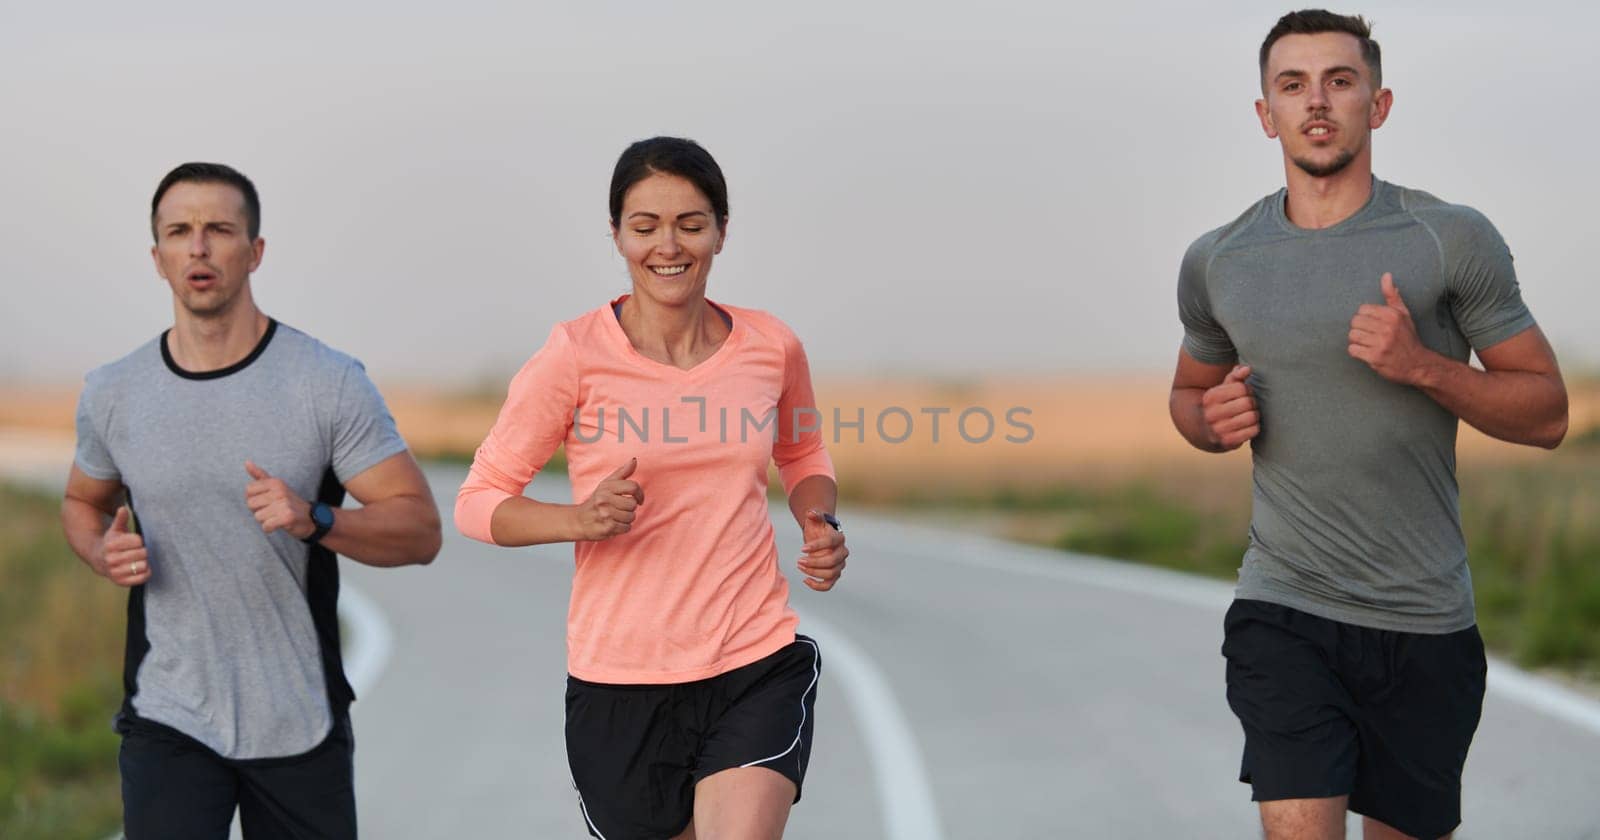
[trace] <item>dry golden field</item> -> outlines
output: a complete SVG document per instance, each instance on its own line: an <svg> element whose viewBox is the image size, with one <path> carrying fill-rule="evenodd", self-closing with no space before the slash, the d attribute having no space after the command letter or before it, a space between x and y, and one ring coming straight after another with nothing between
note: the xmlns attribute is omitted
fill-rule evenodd
<svg viewBox="0 0 1600 840"><path fill-rule="evenodd" d="M1195 452L1173 430L1166 414L1167 380L1156 374L1116 377L1063 376L983 381L818 379L823 426L847 506L893 511L898 515L1029 542L1230 578L1237 569L1250 513L1249 455L1243 450L1219 456ZM1554 453L1496 442L1463 426L1459 443L1464 524L1469 540L1480 625L1493 648L1528 665L1555 665L1600 694L1600 517L1600 379L1572 382L1569 443ZM71 460L76 388L0 388L0 475L63 476ZM424 387L380 383L403 434L422 458L468 459L499 411L499 396L466 396ZM961 412L981 408L995 418L995 431L983 444L963 440L956 425ZM1033 436L1026 444L1006 441L1025 432L1006 423L1007 412L1018 407ZM911 434L900 444L880 438L876 419L896 407L906 414L885 416L885 434L898 438L911 418ZM33 698L59 688L46 674L35 674ZM865 429L835 428L834 410L847 422L862 416ZM981 416L973 416L967 430L970 437L984 437ZM936 444L929 409L944 409Z"/></svg>
<svg viewBox="0 0 1600 840"><path fill-rule="evenodd" d="M1027 379L954 381L918 378L860 380L819 378L816 384L825 434L842 482L867 498L884 498L904 487L963 485L970 488L1035 487L1051 484L1191 477L1197 474L1227 476L1248 470L1248 456L1241 451L1218 457L1193 451L1173 430L1167 416L1167 379L1161 375L1138 374L1118 377L1044 376ZM499 407L499 397L465 396L431 387L387 384L382 387L401 432L421 457L469 457L493 421ZM76 387L0 387L0 465L28 464L37 469L69 464ZM1459 445L1462 465L1514 461L1536 463L1551 453L1496 442L1463 425ZM1571 383L1571 427L1575 434L1600 425L1600 380ZM994 418L994 431L984 443L968 443L956 428L959 414L970 409L984 409ZM1031 441L1012 444L1005 437L1026 435L1026 430L1007 423L1007 412L1015 407L1028 410L1012 417L1032 427ZM981 412L968 416L967 436L982 439L987 428ZM880 436L876 423L881 415L888 438L905 436L907 414L911 419L910 436L898 444ZM833 425L834 411L846 422L864 419L863 430ZM933 413L939 410L939 441L933 441Z"/></svg>

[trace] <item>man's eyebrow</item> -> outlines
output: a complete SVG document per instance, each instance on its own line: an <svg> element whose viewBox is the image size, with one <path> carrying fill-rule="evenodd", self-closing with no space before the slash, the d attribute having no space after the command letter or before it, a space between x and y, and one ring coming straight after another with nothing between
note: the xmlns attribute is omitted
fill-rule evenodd
<svg viewBox="0 0 1600 840"><path fill-rule="evenodd" d="M1297 69L1288 69L1279 72L1274 78L1275 82L1287 79L1302 79L1311 76L1308 71ZM1343 73L1360 76L1360 72L1358 68L1348 65L1338 65L1322 70L1323 75L1333 75Z"/></svg>

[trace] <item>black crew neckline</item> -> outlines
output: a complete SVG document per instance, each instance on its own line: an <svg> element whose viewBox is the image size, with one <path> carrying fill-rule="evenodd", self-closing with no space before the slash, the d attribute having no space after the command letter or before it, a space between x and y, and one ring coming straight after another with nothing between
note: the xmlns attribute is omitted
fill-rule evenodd
<svg viewBox="0 0 1600 840"><path fill-rule="evenodd" d="M278 324L275 319L269 318L268 326L263 335L248 355L238 362L221 369L199 372L189 371L179 366L171 355L168 341L171 329L164 331L160 337L160 348L163 361L170 371L181 378L192 380L209 380L225 377L243 370L251 364L263 353L275 334Z"/></svg>

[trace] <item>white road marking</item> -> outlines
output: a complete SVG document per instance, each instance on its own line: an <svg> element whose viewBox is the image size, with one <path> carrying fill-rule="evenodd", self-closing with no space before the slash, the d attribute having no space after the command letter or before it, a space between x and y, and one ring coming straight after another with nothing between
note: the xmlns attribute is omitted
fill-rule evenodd
<svg viewBox="0 0 1600 840"><path fill-rule="evenodd" d="M814 638L822 650L823 671L833 676L847 697L865 742L883 812L885 840L942 840L943 835L929 778L917 741L885 677L868 654L837 629L807 612L801 612L799 632Z"/></svg>
<svg viewBox="0 0 1600 840"><path fill-rule="evenodd" d="M393 647L393 636L389 625L375 602L361 591L347 584L342 583L338 603L338 614L350 631L344 642L343 660L346 676L358 698L362 696L375 685L389 661Z"/></svg>
<svg viewBox="0 0 1600 840"><path fill-rule="evenodd" d="M1487 683L1490 690L1508 699L1586 730L1600 736L1600 704L1593 700L1549 679L1524 671L1514 665L1495 658L1489 658Z"/></svg>

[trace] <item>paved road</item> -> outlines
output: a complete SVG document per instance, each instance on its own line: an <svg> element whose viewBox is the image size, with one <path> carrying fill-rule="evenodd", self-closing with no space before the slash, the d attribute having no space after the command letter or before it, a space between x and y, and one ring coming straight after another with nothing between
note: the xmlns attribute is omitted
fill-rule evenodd
<svg viewBox="0 0 1600 840"><path fill-rule="evenodd" d="M1229 586L1162 571L848 515L852 562L844 584L827 595L792 586L803 629L821 640L826 664L818 702L817 742L804 802L795 808L788 837L800 840L987 838L1245 838L1258 836L1246 787L1234 782L1241 736L1223 698L1218 645ZM449 528L439 561L424 569L376 570L345 561L345 580L378 609L390 637L389 654L354 708L362 834L376 838L547 838L584 836L561 742L565 607L570 590L571 547L502 550L466 540ZM1496 664L1482 722L1467 768L1463 840L1600 838L1600 706ZM786 510L774 509L785 567L790 570L800 541ZM7 475L57 489L63 472L53 461L45 471L3 465ZM430 470L436 496L448 506L463 471ZM529 492L546 499L565 499L565 479L540 479ZM351 641L371 652L373 632Z"/></svg>
<svg viewBox="0 0 1600 840"><path fill-rule="evenodd" d="M1220 627L1229 587L1215 582L957 534L938 533L854 515L847 518L853 557L845 583L828 595L792 587L803 625L823 642L824 674L818 705L817 745L804 800L793 812L790 838L946 837L1242 838L1258 836L1247 788L1235 782L1241 734L1223 699ZM561 742L564 614L570 587L571 547L502 550L468 541L448 529L441 558L427 569L375 570L346 563L346 580L377 602L393 631L393 653L376 683L354 708L363 833L378 838L583 836ZM1493 687L1467 770L1464 838L1600 838L1600 726L1534 710ZM787 569L800 541L786 510L774 510ZM461 471L433 472L436 495L448 506ZM541 480L530 493L543 498L565 498L565 479ZM1600 707L1578 702L1579 715Z"/></svg>

